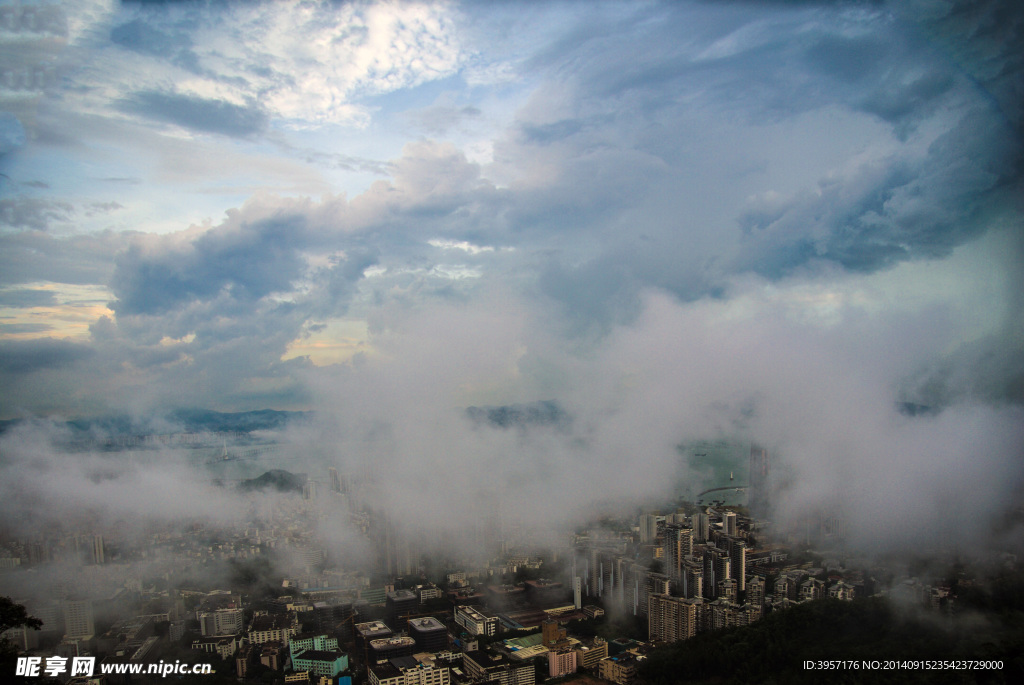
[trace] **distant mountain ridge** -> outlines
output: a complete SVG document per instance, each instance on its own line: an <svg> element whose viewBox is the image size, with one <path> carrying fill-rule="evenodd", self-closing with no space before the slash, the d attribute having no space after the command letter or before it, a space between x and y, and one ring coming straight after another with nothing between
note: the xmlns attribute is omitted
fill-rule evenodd
<svg viewBox="0 0 1024 685"><path fill-rule="evenodd" d="M238 484L238 488L243 491L250 492L256 490L274 489L280 492L302 492L307 479L307 473L293 473L280 469L272 469L253 479L244 480Z"/></svg>
<svg viewBox="0 0 1024 685"><path fill-rule="evenodd" d="M546 426L562 427L568 425L571 421L570 415L562 409L555 400L546 400L530 403L499 406L470 407L466 409L467 416L477 424L488 424L494 427L506 429L511 427Z"/></svg>
<svg viewBox="0 0 1024 685"><path fill-rule="evenodd" d="M190 433L207 432L237 432L246 433L262 430L278 430L290 424L310 421L314 414L310 411L283 411L267 409L232 413L228 413L198 408L172 410L166 414L138 420L125 415L120 415L87 419L72 419L62 422L77 436L92 436L103 435L110 436L164 434L176 432ZM0 433L4 432L34 419L16 419L0 422Z"/></svg>

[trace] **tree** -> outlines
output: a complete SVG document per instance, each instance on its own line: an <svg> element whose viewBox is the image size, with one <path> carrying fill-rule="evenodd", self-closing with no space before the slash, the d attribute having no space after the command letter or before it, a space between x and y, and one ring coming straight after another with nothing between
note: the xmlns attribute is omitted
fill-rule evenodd
<svg viewBox="0 0 1024 685"><path fill-rule="evenodd" d="M37 630L41 629L43 623L40 619L29 616L24 606L17 604L9 597L4 597L0 596L0 634L12 628L24 626Z"/></svg>
<svg viewBox="0 0 1024 685"><path fill-rule="evenodd" d="M38 631L44 623L39 619L29 616L24 606L16 603L9 597L0 596L0 634L10 629L25 626ZM20 651L17 646L6 639L0 638L0 669L4 682L15 683L30 683L29 679L14 676L16 660ZM49 679L31 678L35 685L40 685L51 682Z"/></svg>

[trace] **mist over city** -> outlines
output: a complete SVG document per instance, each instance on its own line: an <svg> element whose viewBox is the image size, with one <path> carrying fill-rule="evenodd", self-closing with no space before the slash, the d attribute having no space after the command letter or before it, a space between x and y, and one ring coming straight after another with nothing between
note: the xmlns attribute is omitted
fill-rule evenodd
<svg viewBox="0 0 1024 685"><path fill-rule="evenodd" d="M169 672L187 682L432 683L677 682L684 667L696 682L764 682L765 675L696 656L759 640L727 631L780 631L788 611L809 626L843 624L843 612L874 612L935 642L866 653L882 659L992 659L986 682L1009 682L1024 665L1013 653L1024 541L1024 156L1024 11L1013 2L197 2L85 1L0 3L0 595L28 613L3 618L4 668L22 678L77 677L72 660L95 658L94 676L113 663L211 663L214 673ZM812 671L868 639L860 634L792 656L778 682L815 682ZM164 679L105 669L104 685Z"/></svg>

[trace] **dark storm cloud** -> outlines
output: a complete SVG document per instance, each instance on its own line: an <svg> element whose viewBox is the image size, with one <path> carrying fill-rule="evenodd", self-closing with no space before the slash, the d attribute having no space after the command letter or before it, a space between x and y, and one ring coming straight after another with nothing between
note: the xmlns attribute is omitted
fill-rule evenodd
<svg viewBox="0 0 1024 685"><path fill-rule="evenodd" d="M922 111L928 103L943 95L954 85L954 79L950 74L935 70L917 77L908 83L892 76L885 77L876 89L864 99L862 106L866 111L873 113L890 122L899 122L905 117Z"/></svg>
<svg viewBox="0 0 1024 685"><path fill-rule="evenodd" d="M361 280L366 269L378 263L380 256L379 249L362 247L350 250L345 259L332 258L330 267L317 271L314 275L314 280L323 286L314 292L317 315L330 316L343 314L356 291L357 283Z"/></svg>
<svg viewBox="0 0 1024 685"><path fill-rule="evenodd" d="M58 339L43 338L29 341L16 341L12 340L0 341L0 371L4 374L28 374L43 369L51 369L67 367L83 361L92 356L94 352L89 346Z"/></svg>
<svg viewBox="0 0 1024 685"><path fill-rule="evenodd" d="M621 21L629 29L590 32L577 46L553 46L542 61L551 79L519 113L515 133L495 146L499 161L535 169L549 182L541 187L511 186L514 195L504 216L519 239L544 229L552 258L544 265L543 291L568 304L573 317L592 316L595 321L619 321L638 287L663 287L684 300L719 294L731 276L749 271L777 280L834 264L851 271L873 272L907 260L947 256L953 248L975 239L1015 210L1009 200L1020 188L1021 139L968 74L913 22L924 20L908 11L896 15L866 4L770 6L739 3L716 12L698 12L685 3L658 7ZM888 135L888 152L862 161L829 159L815 144L848 135L850 125ZM982 44L1000 13L981 10L992 17L959 27L959 40L969 44L977 33ZM793 184L781 167L818 171L798 191L780 194L774 188ZM977 50L993 52L1000 72L1014 65L1008 48L992 44ZM765 143L773 128L796 136ZM997 83L1014 93L1016 80L1007 76ZM1002 32L1016 35L1016 21ZM944 19L947 32L958 20Z"/></svg>
<svg viewBox="0 0 1024 685"><path fill-rule="evenodd" d="M997 104L1000 111L1020 132L1024 122L1024 7L1019 3L1000 0L960 0L950 3L931 2L920 5L893 3L890 7L898 14L921 28L928 41L981 85Z"/></svg>
<svg viewBox="0 0 1024 685"><path fill-rule="evenodd" d="M241 106L229 102L167 92L147 91L133 94L120 103L124 111L188 128L235 137L248 137L264 132L268 122L268 116L255 105Z"/></svg>
<svg viewBox="0 0 1024 685"><path fill-rule="evenodd" d="M32 289L19 289L13 290L0 291L0 306L24 308L51 306L57 304L56 298L53 292L48 290Z"/></svg>
<svg viewBox="0 0 1024 685"><path fill-rule="evenodd" d="M161 236L137 236L116 259L116 268L110 280L116 321L103 318L90 328L101 359L115 378L124 360L152 377L168 380L146 400L155 404L189 402L182 398L199 396L252 406L253 401L290 407L307 396L294 375L310 363L304 358L281 361L289 346L324 318L344 315L366 268L377 262L380 249L363 245L345 226L346 220L358 223L358 215L342 198L328 198L319 203L267 197L228 212L228 216L220 225L193 228Z"/></svg>
<svg viewBox="0 0 1024 685"><path fill-rule="evenodd" d="M1013 167L1016 154L1009 130L988 112L978 111L966 115L956 126L936 139L922 159L888 160L888 164L866 167L852 175L830 182L823 180L815 194L807 193L791 200L788 206L751 210L739 218L750 242L742 251L738 266L776 279L813 260L831 261L853 271L874 271L907 259L948 256L952 249L988 230L992 212L1001 213L1008 211L1000 192L1003 185L1017 185Z"/></svg>
<svg viewBox="0 0 1024 685"><path fill-rule="evenodd" d="M190 301L215 299L222 291L228 290L233 301L251 303L271 293L289 290L293 281L301 275L305 264L296 251L304 246L305 218L297 213L248 222L237 215L224 226L204 231L196 229L188 239L179 235L133 242L125 253L119 256L111 287L117 299L113 308L120 314L161 314Z"/></svg>

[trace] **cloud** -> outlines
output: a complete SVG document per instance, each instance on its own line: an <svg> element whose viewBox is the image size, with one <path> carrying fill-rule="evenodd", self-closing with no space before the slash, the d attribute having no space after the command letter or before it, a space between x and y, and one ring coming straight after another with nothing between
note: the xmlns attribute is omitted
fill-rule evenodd
<svg viewBox="0 0 1024 685"><path fill-rule="evenodd" d="M269 117L302 127L313 121L365 125L370 112L358 101L362 98L414 86L455 73L462 57L454 35L453 19L445 5L410 3L350 3L312 2L299 9L273 3L192 5L187 8L170 5L124 5L109 19L112 48L102 52L101 64L117 65L115 69L85 68L79 76L90 85L93 104L99 111L112 104L106 94L126 87L138 94L121 107L201 131L243 135L259 132ZM154 87L168 81L176 81L181 89L172 94ZM124 50L132 51L134 64L124 59ZM216 123L217 114L227 118L227 124Z"/></svg>
<svg viewBox="0 0 1024 685"><path fill-rule="evenodd" d="M114 27L110 33L111 41L115 44L142 53L162 57L168 57L176 53L182 42L138 18Z"/></svg>
<svg viewBox="0 0 1024 685"><path fill-rule="evenodd" d="M28 374L45 369L58 369L75 365L91 357L95 353L87 346L64 340L43 338L29 341L6 340L0 342L0 374Z"/></svg>
<svg viewBox="0 0 1024 685"><path fill-rule="evenodd" d="M26 229L45 230L50 227L51 222L60 222L65 223L71 220L75 212L74 208L70 203L23 196L0 200L0 221L8 227Z"/></svg>
<svg viewBox="0 0 1024 685"><path fill-rule="evenodd" d="M448 134L451 130L459 128L481 117L483 111L472 105L457 106L453 103L443 102L407 114L413 123L424 131L428 136L439 137Z"/></svg>
<svg viewBox="0 0 1024 685"><path fill-rule="evenodd" d="M751 211L740 218L749 239L740 256L740 265L771 277L787 273L813 260L835 261L849 270L876 270L906 259L945 256L954 247L979 235L993 224L993 215L1005 214L1008 209L1001 196L1001 185L1019 183L1013 168L1014 148L1004 145L1009 132L988 112L976 111L966 115L928 145L923 155L901 155L837 172L821 180L815 192L804 192L790 200L788 207L775 206L767 213L760 209Z"/></svg>
<svg viewBox="0 0 1024 685"><path fill-rule="evenodd" d="M173 93L149 91L136 93L128 97L121 106L124 110L181 126L188 129L241 137L251 136L261 133L267 127L267 115L257 108L240 106L229 102Z"/></svg>
<svg viewBox="0 0 1024 685"><path fill-rule="evenodd" d="M4 323L0 323L0 334L23 334L27 333L31 334L49 331L54 329L54 325L42 323L16 323L12 324Z"/></svg>
<svg viewBox="0 0 1024 685"><path fill-rule="evenodd" d="M119 528L121 543L129 545L147 523L159 525L184 520L197 520L220 524L235 520L250 504L235 492L204 482L197 482L187 454L172 450L138 453L131 460L116 452L77 452L72 459L65 453L69 437L60 425L44 421L33 421L5 432L0 439L6 457L0 467L3 482L0 509L5 520L29 532L46 528L60 530L71 521L91 521L99 532L108 527ZM191 501L196 493L202 493L202 502Z"/></svg>
<svg viewBox="0 0 1024 685"><path fill-rule="evenodd" d="M709 487L704 475L690 471L676 447L692 440L742 439L769 445L781 473L789 471L793 482L778 501L781 528L822 504L842 509L858 545L868 549L941 543L949 531L984 546L989 525L1020 483L1020 407L996 408L971 401L955 402L933 417L910 418L897 411L898 381L914 372L921 357L935 356L960 334L955 321L940 308L871 314L853 298L827 318L797 319L786 314L798 292L774 291L760 281L735 285L731 299L683 303L661 293L643 291L634 321L570 352L534 302L491 292L464 303L432 303L411 311L390 309L371 328L375 353L352 365L321 370L312 378L322 443L335 449L342 466L373 480L373 500L402 519L411 517L430 530L447 530L475 509L471 499L446 497L452 490L480 495L480 506L499 507L508 521L535 528L583 516L599 491L605 507ZM507 431L466 420L465 406L510 405L546 396L553 386L569 422ZM962 455L978 444L977 459L965 466ZM978 514L966 521L957 513L968 507Z"/></svg>
<svg viewBox="0 0 1024 685"><path fill-rule="evenodd" d="M119 258L112 282L112 289L117 298L113 308L120 314L162 314L183 303L212 300L228 289L230 300L251 303L275 292L286 292L301 274L304 265L296 248L303 238L302 215L283 215L248 223L237 213L216 229L193 228L188 233L153 239L139 236Z"/></svg>
<svg viewBox="0 0 1024 685"><path fill-rule="evenodd" d="M450 491L472 492L472 508L493 505L538 524L566 520L600 492L610 500L635 501L690 478L676 447L688 439L741 436L767 444L796 475L789 499L804 508L837 490L867 540L898 545L908 529L961 525L948 513L971 504L955 486L960 475L989 502L961 534L978 534L1019 480L1020 326L1019 240L985 241L1019 232L1020 156L1016 11L916 3L917 10L847 3L709 3L498 8L373 4L123 6L75 50L91 57L75 86L83 107L42 131L54 151L62 128L122 151L146 150L156 161L102 167L99 178L140 180L133 196L149 203L166 184L195 185L230 209L223 220L138 225L133 233L54 234L94 210L135 211L127 196L104 208L89 200L10 201L10 232L0 235L0 271L9 284L87 282L110 287L114 316L94 319L90 339L44 349L4 348L4 412L123 403L141 411L202 400L220 407L313 405L323 409L321 455L373 475L381 503L443 529L467 520ZM497 431L466 419L465 407L514 405L555 399L573 420L560 430ZM277 152L375 176L351 193L305 197L335 182L298 163L256 163L251 151L268 143ZM330 366L300 345L350 317L367 330L352 358ZM403 140L389 125L409 121L441 139ZM900 415L900 400L928 404L929 415ZM886 502L899 498L892 510L913 525L902 528L885 519ZM975 464L957 463L973 441L985 448ZM288 182L284 196L248 190ZM1014 281L1001 291L985 279ZM958 272L968 253L982 256Z"/></svg>
<svg viewBox="0 0 1024 685"><path fill-rule="evenodd" d="M114 257L127 243L131 234L106 231L90 234L61 237L37 230L28 230L17 232L0 234L0 283L13 284L47 281L58 283L87 284L99 284L108 282L114 269Z"/></svg>
<svg viewBox="0 0 1024 685"><path fill-rule="evenodd" d="M0 291L0 306L22 308L26 308L46 306L51 306L57 303L56 298L53 292L49 290L35 289L17 289L11 290Z"/></svg>

